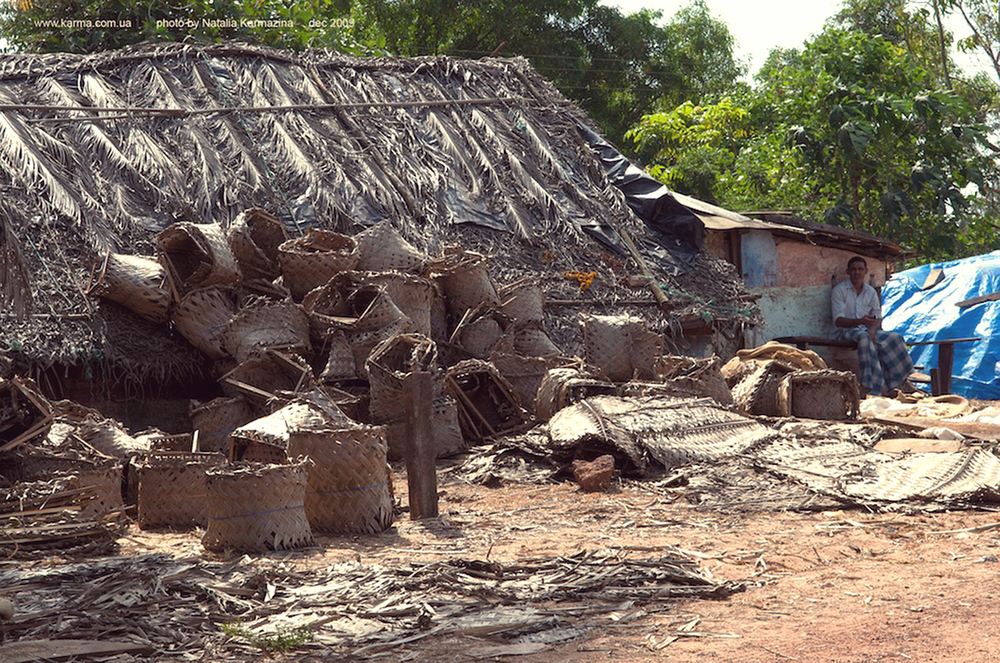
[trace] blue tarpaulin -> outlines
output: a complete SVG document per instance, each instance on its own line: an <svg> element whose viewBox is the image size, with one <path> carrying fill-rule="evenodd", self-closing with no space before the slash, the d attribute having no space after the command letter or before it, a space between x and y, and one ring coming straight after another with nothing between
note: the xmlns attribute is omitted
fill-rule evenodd
<svg viewBox="0 0 1000 663"><path fill-rule="evenodd" d="M989 301L962 308L955 305L959 302L1000 291L1000 250L988 254L947 262L930 264L897 273L884 286L882 293L884 328L899 332L909 342L975 337L983 339L977 342L954 344L954 355L952 392L968 398L1000 400L1000 378L996 361L1000 353L1000 301ZM924 366L924 371L937 366L937 346L912 346L911 353L915 364ZM925 290L921 289L934 269L943 269L944 277L940 283Z"/></svg>

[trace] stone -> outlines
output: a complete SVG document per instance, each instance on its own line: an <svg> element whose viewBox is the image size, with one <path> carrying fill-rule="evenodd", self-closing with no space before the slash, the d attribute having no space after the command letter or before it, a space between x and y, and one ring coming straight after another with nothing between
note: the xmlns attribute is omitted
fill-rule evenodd
<svg viewBox="0 0 1000 663"><path fill-rule="evenodd" d="M610 455L603 455L592 461L577 460L573 461L572 467L575 479L585 492L595 492L605 490L610 486L614 473L614 458Z"/></svg>

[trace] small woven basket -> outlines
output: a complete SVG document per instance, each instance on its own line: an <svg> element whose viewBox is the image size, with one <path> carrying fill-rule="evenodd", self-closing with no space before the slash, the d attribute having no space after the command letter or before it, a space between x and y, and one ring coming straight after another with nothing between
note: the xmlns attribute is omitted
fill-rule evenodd
<svg viewBox="0 0 1000 663"><path fill-rule="evenodd" d="M223 380L234 380L252 387L271 396L280 391L294 391L301 386L311 385L313 380L310 367L300 358L292 356L293 361L292 365L267 354L251 358L241 363L223 377ZM262 407L267 397L256 393L247 395L254 407Z"/></svg>
<svg viewBox="0 0 1000 663"><path fill-rule="evenodd" d="M313 531L342 534L371 534L380 533L390 526L393 520L393 509L388 466L386 461L387 447L384 427L359 426L343 429L296 430L290 434L288 452L292 456L307 456L313 462L308 472L308 481L305 499L306 516Z"/></svg>
<svg viewBox="0 0 1000 663"><path fill-rule="evenodd" d="M666 393L693 396L709 396L725 406L734 404L732 393L721 372L721 360L716 356L701 359L679 356L662 356L657 359L655 366L657 375L670 388Z"/></svg>
<svg viewBox="0 0 1000 663"><path fill-rule="evenodd" d="M574 368L566 367L550 369L542 379L538 390L534 409L537 417L543 421L548 421L558 411L590 396L603 395L613 395L617 392L615 386L608 382L594 378Z"/></svg>
<svg viewBox="0 0 1000 663"><path fill-rule="evenodd" d="M772 360L766 360L758 363L756 367L732 388L732 395L737 408L746 413L767 416L783 416L778 403L778 389L782 378L792 370L788 365Z"/></svg>
<svg viewBox="0 0 1000 663"><path fill-rule="evenodd" d="M781 378L777 391L777 408L782 416L826 420L854 420L859 412L860 388L856 377L852 372L828 370L819 371L799 371L788 373Z"/></svg>
<svg viewBox="0 0 1000 663"><path fill-rule="evenodd" d="M405 415L408 402L406 377L414 371L429 371L434 375L432 399L442 394L441 376L437 364L437 353L436 344L428 338L417 334L398 334L384 341L374 348L365 362L370 384L370 401L369 412L375 422L382 423L396 420Z"/></svg>
<svg viewBox="0 0 1000 663"><path fill-rule="evenodd" d="M309 319L301 306L293 303L263 300L245 307L229 321L219 338L224 349L232 356L241 362L260 355L268 348L278 348L307 355L311 352L310 331Z"/></svg>
<svg viewBox="0 0 1000 663"><path fill-rule="evenodd" d="M433 451L436 458L451 456L466 450L467 446L461 431L457 403L449 395L434 400L432 405ZM400 459L405 457L407 434L407 422L405 417L399 420L386 424L386 435L389 449L388 454L391 459Z"/></svg>
<svg viewBox="0 0 1000 663"><path fill-rule="evenodd" d="M633 379L632 347L633 341L633 327L645 323L640 319L629 316L605 316L584 314L580 313L580 319L582 328L583 344L586 362L602 370L612 381L623 382ZM652 370L652 362L649 368Z"/></svg>
<svg viewBox="0 0 1000 663"><path fill-rule="evenodd" d="M533 412L539 387L543 378L549 369L557 367L564 363L565 359L553 357L526 357L510 353L492 352L489 359L504 379L510 384L521 406L527 410Z"/></svg>
<svg viewBox="0 0 1000 663"><path fill-rule="evenodd" d="M443 287L449 311L455 320L460 319L466 310L478 307L500 307L500 298L489 276L486 257L481 254L450 247L442 258L433 263L432 270L439 274L438 278Z"/></svg>
<svg viewBox="0 0 1000 663"><path fill-rule="evenodd" d="M186 222L178 222L167 227L156 236L157 253L160 261L169 273L177 288L183 292L210 286L231 287L239 281L239 273L236 260L220 224L197 224Z"/></svg>
<svg viewBox="0 0 1000 663"><path fill-rule="evenodd" d="M419 251L402 237L399 232L385 219L356 235L359 257L357 264L359 270L376 272L393 271L419 273L423 271L427 258Z"/></svg>
<svg viewBox="0 0 1000 663"><path fill-rule="evenodd" d="M173 313L172 318L174 326L185 339L209 358L220 359L230 356L223 347L221 341L222 332L236 312L235 304L227 291L216 286L192 291L185 295Z"/></svg>
<svg viewBox="0 0 1000 663"><path fill-rule="evenodd" d="M189 411L193 427L199 433L199 450L206 452L217 452L229 456L230 436L234 430L256 418L253 407L242 397L221 397L202 403L192 399Z"/></svg>
<svg viewBox="0 0 1000 663"><path fill-rule="evenodd" d="M490 313L463 324L456 332L460 347L467 351L474 358L486 358L492 349L504 334L499 324Z"/></svg>
<svg viewBox="0 0 1000 663"><path fill-rule="evenodd" d="M268 464L244 463L206 470L206 488L208 504L208 524L202 543L208 549L231 548L240 551L284 550L305 547L313 543L312 533L306 516L304 503L308 476L307 461L302 460L292 464Z"/></svg>
<svg viewBox="0 0 1000 663"><path fill-rule="evenodd" d="M427 336L431 336L431 312L434 299L440 296L436 285L428 279L397 272L380 272L361 275L363 282L383 287L393 302L405 316L411 320L416 332Z"/></svg>
<svg viewBox="0 0 1000 663"><path fill-rule="evenodd" d="M138 496L137 509L139 526L143 528L162 527L176 527L180 528L203 527L207 522L206 484L205 473L208 468L220 466L226 459L221 455L216 453L162 452L145 455L135 466L138 479Z"/></svg>
<svg viewBox="0 0 1000 663"><path fill-rule="evenodd" d="M514 354L526 357L554 357L563 355L562 350L551 341L539 322L535 321L514 323L505 329L502 336L493 348L494 351L507 354Z"/></svg>
<svg viewBox="0 0 1000 663"><path fill-rule="evenodd" d="M325 367L320 377L323 382L333 382L357 378L354 354L345 334L342 330L334 329L325 338L323 352L326 358L324 363Z"/></svg>
<svg viewBox="0 0 1000 663"><path fill-rule="evenodd" d="M354 238L330 231L312 228L302 237L289 240L281 244L277 253L284 284L290 291L294 300L299 302L310 291L325 284L336 274L354 269L358 261L358 247Z"/></svg>
<svg viewBox="0 0 1000 663"><path fill-rule="evenodd" d="M143 256L110 253L106 256L98 276L88 292L121 304L146 319L157 324L165 322L169 319L172 296L167 282L165 270L156 259Z"/></svg>
<svg viewBox="0 0 1000 663"><path fill-rule="evenodd" d="M529 321L542 322L544 318L544 294L531 280L523 279L501 287L498 293L501 301L501 309L502 313L515 321Z"/></svg>
<svg viewBox="0 0 1000 663"><path fill-rule="evenodd" d="M254 208L241 213L227 230L226 236L244 279L259 279L272 280L278 277L281 273L278 263L278 247L288 239L283 223L263 209Z"/></svg>

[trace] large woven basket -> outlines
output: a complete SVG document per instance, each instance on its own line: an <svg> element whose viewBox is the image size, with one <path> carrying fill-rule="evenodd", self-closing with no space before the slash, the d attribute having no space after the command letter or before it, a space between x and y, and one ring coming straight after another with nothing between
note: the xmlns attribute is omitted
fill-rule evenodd
<svg viewBox="0 0 1000 663"><path fill-rule="evenodd" d="M241 362L260 355L268 348L278 348L308 356L311 351L309 319L301 306L290 302L278 302L263 300L245 307L229 321L219 338L224 349L232 356Z"/></svg>
<svg viewBox="0 0 1000 663"><path fill-rule="evenodd" d="M205 472L208 468L220 466L226 459L219 453L162 452L144 455L135 466L138 479L138 496L137 509L139 526L144 528L161 527L176 527L180 528L203 527L207 524L207 509Z"/></svg>
<svg viewBox="0 0 1000 663"><path fill-rule="evenodd" d="M164 268L156 259L143 256L110 253L104 259L100 272L88 292L119 303L146 319L154 323L163 323L169 319L170 308L172 297Z"/></svg>
<svg viewBox="0 0 1000 663"><path fill-rule="evenodd" d="M457 454L467 449L467 445L462 435L457 404L449 395L435 400L432 405L433 451L436 458L445 457ZM407 422L404 418L386 424L386 433L389 450L388 454L391 459L398 459L405 458L407 434Z"/></svg>
<svg viewBox="0 0 1000 663"><path fill-rule="evenodd" d="M301 358L295 355L289 355L290 361L282 361L270 354L250 358L239 364L231 371L223 376L223 382L235 381L253 387L258 391L241 391L254 407L260 408L269 397L280 391L292 391L312 385L313 381L311 367ZM258 392L266 392L266 396Z"/></svg>
<svg viewBox="0 0 1000 663"><path fill-rule="evenodd" d="M305 496L308 477L307 460L290 464L267 464L245 463L215 468L206 471L206 485L208 504L208 524L202 543L208 549L231 548L240 551L284 550L305 547L313 543L312 533L305 513Z"/></svg>
<svg viewBox="0 0 1000 663"><path fill-rule="evenodd" d="M514 321L531 321L542 322L544 318L544 295L541 290L532 280L522 279L515 282L501 287L498 293L501 301L501 312Z"/></svg>
<svg viewBox="0 0 1000 663"><path fill-rule="evenodd" d="M370 414L375 422L383 423L395 420L405 415L408 405L406 377L414 371L428 371L434 375L432 399L440 396L443 388L441 381L442 376L438 370L436 344L427 337L416 334L399 334L382 342L371 351L366 363L370 386Z"/></svg>
<svg viewBox="0 0 1000 663"><path fill-rule="evenodd" d="M389 221L385 220L374 225L354 237L357 242L359 257L357 264L359 270L378 272L393 271L416 273L422 272L427 259L424 255L402 237Z"/></svg>
<svg viewBox="0 0 1000 663"><path fill-rule="evenodd" d="M97 520L109 514L122 512L124 505L122 494L122 465L116 462L104 462L91 465L77 473L69 482L66 489L82 491L76 499L80 506L80 518L86 520Z"/></svg>
<svg viewBox="0 0 1000 663"><path fill-rule="evenodd" d="M309 469L305 503L306 515L314 532L346 534L372 534L384 531L393 522L393 508L389 472L386 460L387 446L384 427L357 426L341 429L296 430L292 432L289 439L288 453L293 456L306 456L313 462Z"/></svg>
<svg viewBox="0 0 1000 663"><path fill-rule="evenodd" d="M199 433L199 450L206 452L220 452L228 457L230 444L230 435L234 430L256 418L254 409L244 397L219 397L203 403L192 399L189 410L193 428Z"/></svg>
<svg viewBox="0 0 1000 663"><path fill-rule="evenodd" d="M295 301L301 301L306 294L315 288L324 285L336 274L351 270L355 267L358 261L358 247L354 238L330 231L311 228L304 236L286 241L279 248L278 257L284 284L290 291Z"/></svg>
<svg viewBox="0 0 1000 663"><path fill-rule="evenodd" d="M548 421L554 414L562 409L591 396L604 395L614 395L616 391L615 385L593 377L574 368L564 367L550 369L543 378L538 389L534 410L537 417L543 421Z"/></svg>
<svg viewBox="0 0 1000 663"><path fill-rule="evenodd" d="M318 406L303 399L295 399L282 406L270 414L252 421L234 430L231 436L231 459L236 460L266 460L270 462L274 459L282 461L286 458L290 435L293 431L332 428L348 428L358 425L341 412Z"/></svg>
<svg viewBox="0 0 1000 663"><path fill-rule="evenodd" d="M244 279L259 279L272 280L278 277L281 273L278 263L278 247L288 239L283 223L263 209L254 208L241 213L227 230L227 239Z"/></svg>
<svg viewBox="0 0 1000 663"><path fill-rule="evenodd" d="M239 273L236 260L220 224L197 224L186 222L178 222L169 226L156 236L157 255L178 289L182 292L210 286L231 287L239 281Z"/></svg>
<svg viewBox="0 0 1000 663"><path fill-rule="evenodd" d="M432 265L432 270L439 274L438 278L443 287L449 311L455 320L459 320L466 310L478 307L500 307L500 298L489 276L486 257L481 254L450 247L443 258L436 260Z"/></svg>
<svg viewBox="0 0 1000 663"><path fill-rule="evenodd" d="M852 372L828 370L818 371L799 371L788 373L781 378L777 392L777 408L782 416L827 420L842 420L855 419L858 413L860 400L860 388L856 377Z"/></svg>
<svg viewBox="0 0 1000 663"><path fill-rule="evenodd" d="M470 359L458 363L448 368L445 381L446 392L455 398L459 409L459 419L464 439L472 441L486 439L499 436L521 427L532 418L522 406L511 385L501 375L492 363L476 359Z"/></svg>
<svg viewBox="0 0 1000 663"><path fill-rule="evenodd" d="M364 283L368 283L384 287L390 298L403 314L411 320L416 332L427 336L431 336L431 313L434 299L440 296L437 287L431 280L407 274L396 272L365 273L360 277Z"/></svg>
<svg viewBox="0 0 1000 663"><path fill-rule="evenodd" d="M217 286L193 290L184 296L172 315L174 326L185 339L209 358L219 359L230 356L221 344L221 334L236 312L236 307L229 292Z"/></svg>

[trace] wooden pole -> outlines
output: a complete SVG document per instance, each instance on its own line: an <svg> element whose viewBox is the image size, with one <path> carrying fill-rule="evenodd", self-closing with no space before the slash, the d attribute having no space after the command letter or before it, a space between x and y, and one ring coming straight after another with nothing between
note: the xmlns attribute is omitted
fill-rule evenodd
<svg viewBox="0 0 1000 663"><path fill-rule="evenodd" d="M414 520L425 518L433 518L438 516L438 502L436 478L436 456L433 445L432 408L432 389L431 374L424 371L415 371L406 378L408 397L407 437L405 449L410 517Z"/></svg>

